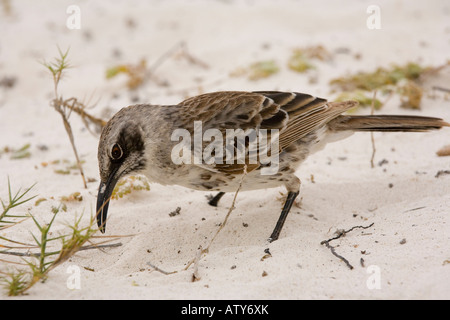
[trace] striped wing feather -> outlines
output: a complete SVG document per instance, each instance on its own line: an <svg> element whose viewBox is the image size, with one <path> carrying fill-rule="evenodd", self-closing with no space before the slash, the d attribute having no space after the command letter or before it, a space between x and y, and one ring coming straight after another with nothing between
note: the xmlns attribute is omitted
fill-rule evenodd
<svg viewBox="0 0 450 320"><path fill-rule="evenodd" d="M205 94L185 100L178 105L182 109L182 114L187 115L184 119L180 120L180 126L193 131L193 121L202 121L203 130L212 129L219 129L225 138L226 129L280 129L279 142L280 152L294 142L314 131L355 105L356 102L329 103L324 99L314 97L310 95L299 93L268 91L247 92L225 91ZM243 173L245 164L232 163L234 164L225 164L200 165L208 170L229 173ZM258 168L260 164L249 164L246 158L248 172Z"/></svg>

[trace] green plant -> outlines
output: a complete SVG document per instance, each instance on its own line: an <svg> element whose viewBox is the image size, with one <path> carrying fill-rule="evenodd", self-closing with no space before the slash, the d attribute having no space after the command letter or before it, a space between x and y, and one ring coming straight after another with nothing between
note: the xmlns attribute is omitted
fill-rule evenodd
<svg viewBox="0 0 450 320"><path fill-rule="evenodd" d="M439 72L443 67L432 68L430 67L424 67L416 63L409 62L404 65L392 65L390 68L380 67L371 72L360 72L343 77L332 79L329 84L334 88L343 91L337 99L341 100L347 96L354 100L358 100L361 106L371 106L371 101L369 97L373 91L379 91L382 93L394 94L393 93L399 94L401 99L401 107L405 108L420 109L421 102L424 90L419 80L424 78L427 74L429 76ZM375 103L375 109L383 105L377 100Z"/></svg>
<svg viewBox="0 0 450 320"><path fill-rule="evenodd" d="M310 60L315 60L326 61L331 60L331 54L321 45L316 45L318 46L313 46L301 48L294 49L288 61L288 68L299 73L303 73L310 69L316 69L315 65Z"/></svg>
<svg viewBox="0 0 450 320"><path fill-rule="evenodd" d="M48 258L59 253L58 251L47 251L51 241L59 240L63 236L55 237L49 237L49 232L57 214L53 214L51 221L47 224L41 225L33 215L31 215L36 227L38 228L40 237L38 239L33 233L32 236L37 246L41 250L37 256L37 262L28 262L33 274L33 281L37 281L44 278L49 269L53 262L48 260Z"/></svg>
<svg viewBox="0 0 450 320"><path fill-rule="evenodd" d="M0 215L0 231L15 224L19 222L15 219L24 219L29 216L23 215L14 215L9 213L10 210L31 200L36 197L36 195L29 198L24 198L35 185L35 184L28 188L23 192L21 194L21 188L16 192L14 196L11 190L11 186L10 181L8 176L8 203L6 204L0 199L3 208L3 212Z"/></svg>
<svg viewBox="0 0 450 320"><path fill-rule="evenodd" d="M266 61L262 61L251 64L248 70L249 70L249 74L248 76L249 80L259 80L259 79L268 77L279 72L279 68L275 61L273 60L268 60Z"/></svg>
<svg viewBox="0 0 450 320"><path fill-rule="evenodd" d="M378 67L374 72L360 72L345 77L335 78L330 81L331 85L345 91L351 91L359 89L371 92L371 91L384 89L388 86L395 85L402 80L415 80L419 78L421 74L430 69L430 68L423 67L415 63L408 63L402 66L394 65L389 68Z"/></svg>
<svg viewBox="0 0 450 320"><path fill-rule="evenodd" d="M0 281L11 296L19 295L24 293L35 284L46 279L50 271L68 259L84 247L87 242L94 238L97 231L96 220L92 215L87 226L81 226L82 215L76 219L73 224L67 226L69 230L53 236L52 228L59 212L65 208L62 202L58 208L52 206L52 216L48 223L39 222L37 217L28 212L28 214L12 214L11 210L35 198L36 196L26 197L34 185L24 190L19 189L16 193L12 193L10 182L8 177L8 203L1 200L3 211L0 216L0 230L17 226L27 218L31 217L37 231L31 232L32 244L16 240L6 236L0 236L0 254L21 259L17 261L0 259L1 265L7 267L6 271L0 270ZM94 244L87 249L97 248L98 244ZM105 240L102 244L110 240Z"/></svg>
<svg viewBox="0 0 450 320"><path fill-rule="evenodd" d="M64 100L58 93L58 87L62 77L66 69L70 67L67 60L69 49L64 53L58 48L59 54L59 58L55 58L55 62L43 62L42 64L49 70L52 75L54 84L54 98L51 103L52 107L60 114L64 124L65 129L69 137L70 142L77 162L78 168L82 177L83 183L85 188L87 188L85 177L75 144L74 139L73 132L69 121L68 120L71 110L67 106L70 100Z"/></svg>
<svg viewBox="0 0 450 320"><path fill-rule="evenodd" d="M145 59L141 59L139 63L134 65L132 64L123 64L114 66L106 70L106 79L110 79L122 73L128 75L127 87L130 89L135 89L141 85L144 81L146 76L147 71L147 64Z"/></svg>
<svg viewBox="0 0 450 320"><path fill-rule="evenodd" d="M5 276L0 278L0 280L3 284L7 291L9 296L15 296L19 294L20 292L24 292L26 289L30 280L29 279L29 274L28 274L24 271L20 270L16 270L13 272L9 272L5 273L4 272Z"/></svg>
<svg viewBox="0 0 450 320"><path fill-rule="evenodd" d="M358 106L365 107L371 107L372 103L374 104L374 108L375 110L379 110L382 106L382 102L381 101L377 99L373 100L373 98L374 97L370 96L370 93L362 90L357 90L348 92L347 91L343 92L337 97L333 100L337 102L342 101L354 100L359 102Z"/></svg>
<svg viewBox="0 0 450 320"><path fill-rule="evenodd" d="M34 285L38 282L46 280L50 271L71 257L77 252L82 249L84 244L90 240L98 230L95 226L95 219L91 218L89 223L86 227L82 227L80 222L82 217L77 218L74 224L68 226L71 232L56 236L50 236L52 227L58 213L54 213L49 223L45 224L39 223L35 217L31 216L38 231L36 234L32 233L31 235L34 240L35 244L34 248L39 251L32 253L23 251L30 248L23 245L14 248L19 252L4 251L0 252L21 257L23 263L11 261L3 261L10 266L14 264L21 266L21 268L16 267L13 271L1 272L4 276L0 277L0 281L8 291L8 295L13 296L23 294ZM59 241L59 245L53 243ZM96 248L95 244L92 248Z"/></svg>

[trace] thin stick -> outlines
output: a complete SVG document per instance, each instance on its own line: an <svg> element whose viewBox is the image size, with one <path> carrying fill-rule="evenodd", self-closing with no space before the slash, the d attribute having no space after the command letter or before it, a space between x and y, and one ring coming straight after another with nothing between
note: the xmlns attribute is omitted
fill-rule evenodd
<svg viewBox="0 0 450 320"><path fill-rule="evenodd" d="M156 271L157 271L165 275L168 275L173 274L178 272L176 271L168 272L161 269L154 265L149 262L147 262L147 266L148 265Z"/></svg>
<svg viewBox="0 0 450 320"><path fill-rule="evenodd" d="M203 252L201 244L198 249L197 254L194 261L194 270L192 276L192 282L199 281L201 278L198 271L198 265L201 258L202 252Z"/></svg>
<svg viewBox="0 0 450 320"><path fill-rule="evenodd" d="M325 242L326 247L330 249L332 254L344 262L349 268L351 271L354 268L349 262L347 259L340 255L336 253L335 248L332 246L327 242Z"/></svg>
<svg viewBox="0 0 450 320"><path fill-rule="evenodd" d="M109 244L95 245L84 246L79 248L78 251L82 251L86 250L97 249L112 248L122 246L122 243L118 242L120 243ZM4 251L0 251L0 254L11 255L15 256L28 257L35 257L39 258L41 255L40 253L24 252ZM28 249L26 248L18 248L21 249Z"/></svg>
<svg viewBox="0 0 450 320"><path fill-rule="evenodd" d="M28 266L26 265L28 264L15 261L11 261L2 259L0 259L0 263L1 262L9 264L15 264L24 266ZM2 272L0 270L0 272L1 274ZM4 274L5 274L7 273L2 273Z"/></svg>
<svg viewBox="0 0 450 320"><path fill-rule="evenodd" d="M90 131L90 129L88 125L88 120L93 124L98 127L99 131L106 125L107 121L104 120L93 116L85 111L86 107L83 103L79 102L78 101L75 97L63 101L64 106L68 108L78 114L81 118L87 129Z"/></svg>
<svg viewBox="0 0 450 320"><path fill-rule="evenodd" d="M22 252L4 251L0 251L0 254L10 255L14 256L27 257L34 257L38 258L40 257L40 253Z"/></svg>
<svg viewBox="0 0 450 320"><path fill-rule="evenodd" d="M79 251L81 251L95 249L113 248L122 246L122 244L120 241L119 243L107 244L95 244L87 246L82 246L84 247L79 248Z"/></svg>
<svg viewBox="0 0 450 320"><path fill-rule="evenodd" d="M209 67L206 63L193 56L188 52L186 42L182 41L181 41L168 50L159 57L151 66L148 70L149 74L153 74L158 67L163 64L166 60L172 56L178 51L180 50L183 57L184 57L191 63L199 66L205 69L208 69Z"/></svg>
<svg viewBox="0 0 450 320"><path fill-rule="evenodd" d="M231 213L235 208L235 204L237 196L242 186L243 181L247 173L247 166L245 163L243 175L241 179L238 187L235 193L230 209L229 209L225 218L218 229L208 245L204 250L201 245L200 245L197 251L196 255L187 265L182 271L186 271L194 263L194 271L191 278L193 282L199 280L200 278L198 271L198 264L202 257L202 255L208 253L210 247L213 242L219 233L224 227ZM175 274L179 271L174 271L168 272L163 270L149 262L147 262L147 266L148 265L155 270L165 275Z"/></svg>
<svg viewBox="0 0 450 320"><path fill-rule="evenodd" d="M205 250L207 251L217 236L224 227L226 224L231 213L235 208L235 204L237 197L238 194L242 186L243 181L244 179L247 174L247 166L245 163L244 170L244 171L238 187L236 191L230 208L224 220L216 232L216 233L212 239L211 240L208 246Z"/></svg>
<svg viewBox="0 0 450 320"><path fill-rule="evenodd" d="M235 204L237 197L238 194L242 186L243 181L245 177L247 174L247 166L245 163L243 175L242 176L238 187L236 191L230 208L226 215L224 220L219 227L206 248L201 251L201 254L208 253L210 247L214 241L217 236L224 227L226 224L231 213L235 208ZM198 258L194 258L194 259L190 261L184 269L185 270L187 270L197 259Z"/></svg>
<svg viewBox="0 0 450 320"><path fill-rule="evenodd" d="M58 86L62 76L65 69L69 67L66 60L69 50L64 53L58 48L60 56L60 59L56 59L56 62L52 63L43 63L44 66L52 73L54 85L54 93L55 97L52 101L51 105L62 117L65 129L69 137L70 142L76 158L77 166L80 172L83 182L85 188L87 189L86 181L82 167L74 141L74 138L71 126L68 120L71 110L67 114L66 105L66 101L64 101L62 97L59 97L58 90Z"/></svg>
<svg viewBox="0 0 450 320"><path fill-rule="evenodd" d="M195 57L188 51L187 46L185 42L181 43L183 44L181 53L182 57L186 58L187 61L192 64L197 65L204 69L208 69L209 67L209 65L199 59Z"/></svg>
<svg viewBox="0 0 450 320"><path fill-rule="evenodd" d="M374 134L375 133L371 132L372 154L371 159L370 164L371 162L371 168L374 168L374 159L376 151L374 136ZM371 115L375 114L374 113L374 107L376 96L377 91L375 90L373 94L373 99L371 105Z"/></svg>
<svg viewBox="0 0 450 320"><path fill-rule="evenodd" d="M368 226L355 226L347 230L341 230L337 232L337 236L321 242L320 244L325 246L331 250L332 254L344 262L349 268L351 270L354 268L349 262L347 259L340 255L336 252L334 247L329 244L331 241L336 240L344 236L355 229L359 228L363 229L367 229L373 226L375 224L373 223Z"/></svg>
<svg viewBox="0 0 450 320"><path fill-rule="evenodd" d="M178 50L184 47L185 45L184 41L182 41L176 44L171 48L161 55L151 66L148 70L149 74L153 74L157 68L161 65L169 58Z"/></svg>
<svg viewBox="0 0 450 320"><path fill-rule="evenodd" d="M433 86L432 89L435 90L441 91L445 92L450 93L450 89L438 86Z"/></svg>
<svg viewBox="0 0 450 320"><path fill-rule="evenodd" d="M56 111L58 111L60 114L63 120L64 126L69 137L70 142L76 159L78 169L79 169L83 182L85 190L86 188L87 190L87 186L85 177L83 169L78 154L77 150L75 145L74 138L71 126L65 114L66 113L62 111L60 107L58 108L55 107Z"/></svg>

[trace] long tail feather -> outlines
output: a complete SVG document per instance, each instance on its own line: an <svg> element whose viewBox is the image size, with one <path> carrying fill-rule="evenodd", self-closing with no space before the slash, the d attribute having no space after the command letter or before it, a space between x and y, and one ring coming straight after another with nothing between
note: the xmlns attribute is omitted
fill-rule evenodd
<svg viewBox="0 0 450 320"><path fill-rule="evenodd" d="M365 116L340 116L333 120L329 124L329 129L336 131L344 131L348 130L359 131L377 131L400 132L420 132L439 129L445 126L450 126L450 124L439 118L418 116L390 115L367 115Z"/></svg>

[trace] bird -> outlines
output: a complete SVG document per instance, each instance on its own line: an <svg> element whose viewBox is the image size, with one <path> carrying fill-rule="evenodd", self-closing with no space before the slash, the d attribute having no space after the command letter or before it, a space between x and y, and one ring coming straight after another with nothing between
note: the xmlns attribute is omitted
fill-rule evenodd
<svg viewBox="0 0 450 320"><path fill-rule="evenodd" d="M97 200L97 222L100 232L105 232L109 202L116 183L125 176L140 174L145 175L149 181L163 185L177 185L201 191L218 192L208 203L215 207L226 192L236 192L239 186L241 191L273 188L283 186L288 190L286 200L273 230L268 239L271 243L278 239L289 212L300 191L301 182L295 173L308 156L324 148L327 143L343 139L356 132L423 132L450 126L450 124L439 118L411 115L349 115L345 112L357 106L358 102L352 100L333 102L306 93L277 91L218 91L191 97L175 105L136 104L120 109L104 126L99 139L98 156L100 179ZM231 161L208 161L204 159L188 162L173 161L174 148L180 148L180 139L173 139L174 132L194 134L200 123L201 133L211 131L224 134L229 130L258 130L269 133L270 138L277 137L275 147L265 147L269 155L278 155L276 171L269 174L262 173L270 165L259 157L251 161L248 150L244 152L244 161L237 161L236 155L226 159ZM182 150L185 160L191 160L197 148ZM231 149L237 150L236 142L232 140ZM187 140L183 147L192 146L192 141ZM225 159L226 153L212 154ZM225 149L230 146L225 140L223 144ZM200 149L207 143L202 141Z"/></svg>

